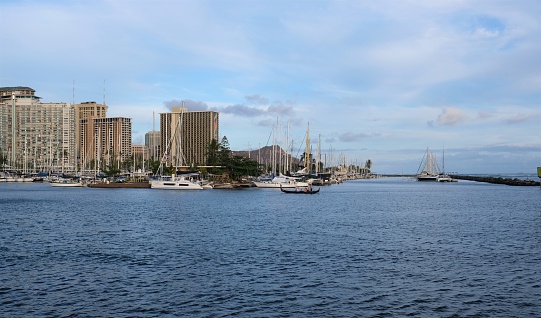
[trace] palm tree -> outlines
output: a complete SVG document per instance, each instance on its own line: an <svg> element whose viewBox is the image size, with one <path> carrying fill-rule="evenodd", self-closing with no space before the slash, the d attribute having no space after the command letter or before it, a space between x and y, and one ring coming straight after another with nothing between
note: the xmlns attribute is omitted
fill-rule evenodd
<svg viewBox="0 0 541 318"><path fill-rule="evenodd" d="M372 162L370 159L368 159L365 164L365 168L369 171L371 170Z"/></svg>

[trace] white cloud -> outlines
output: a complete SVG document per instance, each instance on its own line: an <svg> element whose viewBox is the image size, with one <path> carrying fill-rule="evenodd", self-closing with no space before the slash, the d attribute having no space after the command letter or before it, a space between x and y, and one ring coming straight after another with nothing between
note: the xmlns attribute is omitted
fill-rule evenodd
<svg viewBox="0 0 541 318"><path fill-rule="evenodd" d="M468 117L465 112L460 109L451 107L447 108L443 108L442 113L438 116L437 120L438 124L443 125L453 125L462 123L468 120Z"/></svg>

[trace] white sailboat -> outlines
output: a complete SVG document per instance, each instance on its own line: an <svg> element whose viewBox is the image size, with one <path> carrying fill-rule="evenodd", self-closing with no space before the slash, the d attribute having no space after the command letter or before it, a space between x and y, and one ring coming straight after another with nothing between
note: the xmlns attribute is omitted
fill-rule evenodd
<svg viewBox="0 0 541 318"><path fill-rule="evenodd" d="M254 181L252 182L256 187L261 188L286 188L307 187L309 186L308 182L301 181L302 177L292 176L287 176L281 173L278 174L278 176L274 176L274 172L276 171L276 157L274 149L274 142L273 144L273 160L272 164L273 168L273 177L260 177L258 181ZM287 169L288 164L285 159L284 162L286 164L280 164L284 171L284 174ZM309 127L308 125L307 135L309 134ZM309 136L308 137L307 145L309 145ZM286 153L286 158L288 157Z"/></svg>
<svg viewBox="0 0 541 318"><path fill-rule="evenodd" d="M300 178L281 175L273 178L263 178L258 181L253 181L254 185L259 188L288 188L303 187L307 187L309 183L300 181Z"/></svg>
<svg viewBox="0 0 541 318"><path fill-rule="evenodd" d="M81 181L77 181L70 179L61 179L54 181L50 182L50 185L54 187L82 187L84 186L82 182Z"/></svg>
<svg viewBox="0 0 541 318"><path fill-rule="evenodd" d="M176 172L171 175L161 175L154 179L150 180L151 188L154 189L187 190L200 190L204 189L199 181L193 178L194 174L177 175ZM161 162L159 171L163 171L163 166L164 160L168 155L173 141L178 134L177 140L178 144L176 148L178 152L176 158L181 161L175 166L179 167L182 166L183 156L181 145L182 145L181 132L182 115L185 110L184 106L175 127L175 130L171 137L171 139L168 144Z"/></svg>
<svg viewBox="0 0 541 318"><path fill-rule="evenodd" d="M416 175L418 181L436 181L440 173L439 172L435 155L427 148L425 155L424 155Z"/></svg>
<svg viewBox="0 0 541 318"><path fill-rule="evenodd" d="M440 182L453 182L457 180L452 179L450 176L445 173L445 152L443 148L442 166L442 172L439 176L438 174L437 181Z"/></svg>

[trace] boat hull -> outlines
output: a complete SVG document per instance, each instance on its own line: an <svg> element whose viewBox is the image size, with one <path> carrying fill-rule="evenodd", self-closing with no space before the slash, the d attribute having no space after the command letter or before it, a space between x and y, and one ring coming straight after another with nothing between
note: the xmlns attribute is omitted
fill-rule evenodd
<svg viewBox="0 0 541 318"><path fill-rule="evenodd" d="M417 179L418 181L433 182L437 181L438 177L436 176L417 176Z"/></svg>
<svg viewBox="0 0 541 318"><path fill-rule="evenodd" d="M123 183L97 183L89 184L88 186L92 188L150 188L151 186L152 185L148 182L127 182Z"/></svg>
<svg viewBox="0 0 541 318"><path fill-rule="evenodd" d="M440 182L451 182L455 181L450 177L446 176L441 176L437 178L437 181Z"/></svg>
<svg viewBox="0 0 541 318"><path fill-rule="evenodd" d="M305 187L309 186L307 182L300 181L300 178L296 177L284 176L280 175L275 177L271 179L269 178L261 179L258 181L254 181L252 182L256 187L261 188L282 188L280 187L286 188Z"/></svg>
<svg viewBox="0 0 541 318"><path fill-rule="evenodd" d="M253 181L254 185L259 188L295 188L296 186L295 184L291 183L285 183L265 182L259 182Z"/></svg>
<svg viewBox="0 0 541 318"><path fill-rule="evenodd" d="M203 190L202 186L196 183L185 180L171 181L152 180L150 183L152 189L156 189L179 190Z"/></svg>
<svg viewBox="0 0 541 318"><path fill-rule="evenodd" d="M59 182L60 183L55 182L51 182L50 185L53 187L83 187L83 184L79 182L73 183L65 182L67 183Z"/></svg>
<svg viewBox="0 0 541 318"><path fill-rule="evenodd" d="M4 178L0 178L0 182L32 182L33 180L33 178L23 177L2 177Z"/></svg>
<svg viewBox="0 0 541 318"><path fill-rule="evenodd" d="M301 189L290 190L286 190L282 188L281 187L281 191L284 193L293 194L314 194L319 193L319 188L316 190Z"/></svg>

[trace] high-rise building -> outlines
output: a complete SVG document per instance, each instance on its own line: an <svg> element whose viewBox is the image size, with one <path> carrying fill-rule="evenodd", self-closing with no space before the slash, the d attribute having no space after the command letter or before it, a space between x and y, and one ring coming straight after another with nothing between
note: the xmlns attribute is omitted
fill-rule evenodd
<svg viewBox="0 0 541 318"><path fill-rule="evenodd" d="M75 125L75 108L70 103L40 103L40 97L35 96L35 90L28 87L19 86L15 87L0 87L0 150L6 161L5 165L9 168L27 173L34 171L55 171L70 172L76 170L77 159Z"/></svg>
<svg viewBox="0 0 541 318"><path fill-rule="evenodd" d="M106 114L108 106L91 101L92 102L85 102L78 104L74 104L74 107L77 109L76 120L79 121L82 119L95 118L103 118L107 117Z"/></svg>
<svg viewBox="0 0 541 318"><path fill-rule="evenodd" d="M160 131L150 131L145 134L145 145L149 150L149 158L147 158L155 161L160 159L161 155L160 135Z"/></svg>
<svg viewBox="0 0 541 318"><path fill-rule="evenodd" d="M84 154L82 150L81 129L81 119L106 118L106 113L108 108L106 105L98 104L93 101L89 102L85 102L78 104L74 104L76 111L76 129L75 127L76 135L77 152L79 159L79 163L82 167L83 162Z"/></svg>
<svg viewBox="0 0 541 318"><path fill-rule="evenodd" d="M18 87L0 87L0 154L2 158L3 168L27 172L40 171L75 172L92 168L90 163L99 163L103 166L120 167L120 163L129 160L131 155L131 118L106 118L107 106L91 102L87 102L79 104L61 103L42 103L31 87L16 86Z"/></svg>
<svg viewBox="0 0 541 318"><path fill-rule="evenodd" d="M75 127L77 143L77 153L79 157L79 164L82 168L84 165L84 159L89 156L83 152L83 141L85 138L82 132L86 132L91 134L95 132L93 129L89 130L85 130L81 129L81 120L86 119L91 120L95 118L107 118L107 106L93 102L83 102L85 103L76 104L74 105L76 110L75 117Z"/></svg>
<svg viewBox="0 0 541 318"><path fill-rule="evenodd" d="M82 162L83 164L83 170L97 170L109 167L121 169L123 163L130 159L132 147L132 131L131 118L117 117L112 118L96 118L82 119L80 123L81 127L80 132Z"/></svg>
<svg viewBox="0 0 541 318"><path fill-rule="evenodd" d="M195 111L189 112L185 107L173 107L171 113L160 113L160 121L161 147L163 151L162 161L177 167L184 167L205 165L207 160L208 147L213 139L218 140L219 132L219 113L214 111Z"/></svg>

